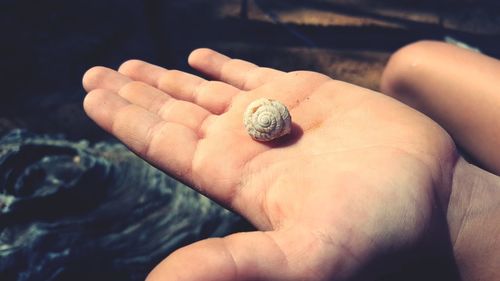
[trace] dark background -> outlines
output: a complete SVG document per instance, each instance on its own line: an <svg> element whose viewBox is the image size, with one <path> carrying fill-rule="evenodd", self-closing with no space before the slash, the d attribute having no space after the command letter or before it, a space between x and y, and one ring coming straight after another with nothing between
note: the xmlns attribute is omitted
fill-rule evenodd
<svg viewBox="0 0 500 281"><path fill-rule="evenodd" d="M500 58L500 3L496 0L251 0L175 0L168 1L26 0L12 1L0 0L0 137L13 129L24 128L36 134L17 132L0 139L0 280L54 280L141 280L154 265L176 248L208 236L218 236L250 227L245 222L138 159L86 117L81 106L85 93L81 85L81 77L88 68L99 65L116 68L127 59L142 59L166 67L191 71L185 62L189 52L198 47L210 47L234 57L248 59L260 65L286 70L304 69L318 71L339 79L377 90L384 65L392 53L406 44L423 39L443 40L448 36L474 46L490 56ZM6 210L3 195L14 195L18 209ZM69 184L63 187L51 185L46 179L51 176Z"/></svg>
<svg viewBox="0 0 500 281"><path fill-rule="evenodd" d="M332 76L377 90L381 71L390 54L407 43L422 39L441 40L448 35L480 48L484 53L500 57L500 3L493 0L474 1L458 0L376 0L263 0L259 1L227 0L138 1L54 0L2 0L0 4L0 96L0 135L11 128L22 127L38 132L63 133L72 139L84 138L94 140L108 138L85 117L81 105L84 94L81 84L81 78L85 70L95 65L115 67L127 59L139 58L170 68L187 69L186 56L196 47L211 47L234 56L250 59L260 64L285 70L306 69L321 71Z"/></svg>

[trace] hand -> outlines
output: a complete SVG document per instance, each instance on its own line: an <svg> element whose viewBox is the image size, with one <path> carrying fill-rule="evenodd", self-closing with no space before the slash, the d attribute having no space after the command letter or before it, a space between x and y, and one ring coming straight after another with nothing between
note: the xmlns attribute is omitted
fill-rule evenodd
<svg viewBox="0 0 500 281"><path fill-rule="evenodd" d="M230 59L209 49L198 49L189 56L190 65L215 80L209 81L184 72L169 70L140 61L127 61L116 71L99 66L86 72L83 82L88 94L84 102L85 111L96 123L117 137L139 156L225 206L245 216L260 231L233 234L227 237L204 240L178 250L168 257L153 270L148 280L210 281L241 280L341 280L374 276L373 264L439 238L437 233L446 232L445 213L450 191L450 182L457 156L453 143L445 131L428 118L387 96L312 72L303 71L286 73L267 68L262 68L245 61ZM244 109L252 101L261 97L279 100L289 107L294 125L291 136L269 143L253 141L245 131L242 121Z"/></svg>

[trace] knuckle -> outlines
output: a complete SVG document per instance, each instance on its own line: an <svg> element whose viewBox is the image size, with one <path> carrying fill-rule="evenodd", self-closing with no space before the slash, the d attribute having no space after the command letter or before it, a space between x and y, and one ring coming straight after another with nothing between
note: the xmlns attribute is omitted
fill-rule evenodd
<svg viewBox="0 0 500 281"><path fill-rule="evenodd" d="M178 79L182 74L182 72L178 70L166 70L165 73L160 76L158 80L158 85L163 85L167 84L167 85Z"/></svg>
<svg viewBox="0 0 500 281"><path fill-rule="evenodd" d="M130 81L122 86L118 91L119 95L123 96L127 96L129 93L133 93L138 92L145 88L147 86L145 83L138 81Z"/></svg>
<svg viewBox="0 0 500 281"><path fill-rule="evenodd" d="M198 95L203 94L208 92L212 89L217 85L217 81L205 81L207 80L200 82L201 83L197 85L194 90L194 95Z"/></svg>

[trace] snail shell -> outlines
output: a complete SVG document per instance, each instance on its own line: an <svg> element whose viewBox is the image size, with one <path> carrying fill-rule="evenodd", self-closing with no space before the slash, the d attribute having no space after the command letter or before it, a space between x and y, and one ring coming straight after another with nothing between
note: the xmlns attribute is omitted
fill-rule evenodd
<svg viewBox="0 0 500 281"><path fill-rule="evenodd" d="M260 141L269 141L287 134L291 132L291 117L289 112L285 105L284 105L278 101L265 98L256 100L249 104L244 114L244 124L249 135L254 139Z"/></svg>

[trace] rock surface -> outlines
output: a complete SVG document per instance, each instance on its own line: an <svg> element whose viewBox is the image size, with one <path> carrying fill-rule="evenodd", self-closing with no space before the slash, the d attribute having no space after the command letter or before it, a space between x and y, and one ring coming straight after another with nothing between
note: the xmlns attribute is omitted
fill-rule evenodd
<svg viewBox="0 0 500 281"><path fill-rule="evenodd" d="M0 280L36 281L75 280L143 280L149 270L172 251L182 246L207 237L225 235L238 230L249 229L247 224L240 218L149 165L131 153L121 144L101 142L91 145L87 142L69 142L60 137L35 135L17 129L0 139Z"/></svg>

